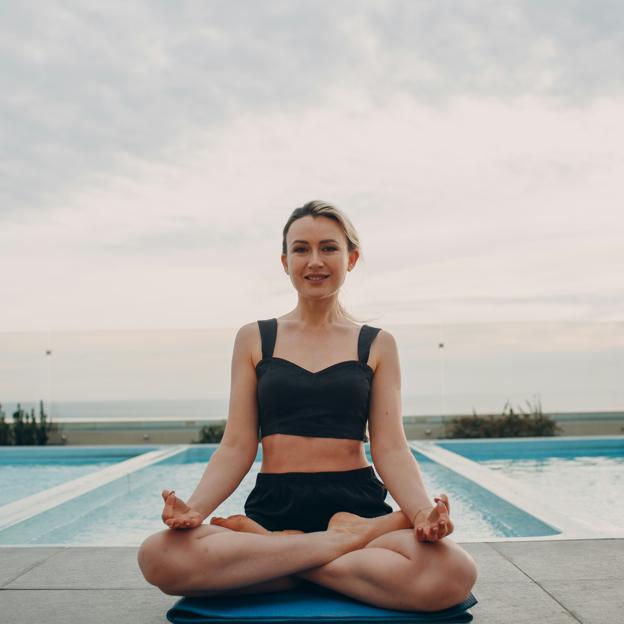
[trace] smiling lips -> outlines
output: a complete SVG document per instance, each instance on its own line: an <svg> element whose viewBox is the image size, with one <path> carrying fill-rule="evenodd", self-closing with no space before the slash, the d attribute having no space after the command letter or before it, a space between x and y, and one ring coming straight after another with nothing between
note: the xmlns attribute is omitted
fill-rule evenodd
<svg viewBox="0 0 624 624"><path fill-rule="evenodd" d="M307 279L311 281L324 281L322 280L329 276L327 275L322 275L320 274L316 275L309 275L304 278Z"/></svg>

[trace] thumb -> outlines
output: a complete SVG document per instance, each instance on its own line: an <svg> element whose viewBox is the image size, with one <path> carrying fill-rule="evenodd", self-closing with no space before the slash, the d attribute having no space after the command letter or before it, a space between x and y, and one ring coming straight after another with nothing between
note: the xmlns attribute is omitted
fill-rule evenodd
<svg viewBox="0 0 624 624"><path fill-rule="evenodd" d="M448 512L450 513L450 503L446 494L442 494L438 497L435 497L434 500L437 504L439 500L440 501L444 504Z"/></svg>

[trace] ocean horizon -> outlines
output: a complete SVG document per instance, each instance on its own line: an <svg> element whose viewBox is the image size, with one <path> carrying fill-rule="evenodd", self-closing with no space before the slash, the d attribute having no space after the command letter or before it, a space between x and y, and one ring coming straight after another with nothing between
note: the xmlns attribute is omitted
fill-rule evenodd
<svg viewBox="0 0 624 624"><path fill-rule="evenodd" d="M45 408L47 416L52 420L168 420L222 420L227 417L228 400L218 398L204 399L133 399L77 401L52 401L50 409ZM441 408L441 397L430 395L408 397L403 400L403 417L452 416L472 414L473 410L480 415L501 414L508 399L516 412L521 409L529 411L527 400L536 406L536 396L530 398L497 396L456 396L446 397L446 405ZM580 405L561 400L555 402L551 399L544 402L543 397L541 401L543 413L571 413L592 415L599 413L623 411L621 406L613 406L597 400L594 405ZM0 401L0 409L4 414L6 422L10 422L18 404L28 413L34 408L35 419L39 420L39 401Z"/></svg>

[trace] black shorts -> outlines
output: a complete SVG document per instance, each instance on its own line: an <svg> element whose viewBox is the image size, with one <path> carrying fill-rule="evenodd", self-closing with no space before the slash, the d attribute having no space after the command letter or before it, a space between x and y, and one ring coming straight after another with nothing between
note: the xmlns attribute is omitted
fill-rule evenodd
<svg viewBox="0 0 624 624"><path fill-rule="evenodd" d="M383 483L377 478L372 466L362 468L348 471L269 473L258 473L255 486L244 504L245 514L270 531L293 529L301 530L307 533L326 530L329 521L334 512L345 511L365 517L376 517L393 512L392 507L384 502L388 492Z"/></svg>

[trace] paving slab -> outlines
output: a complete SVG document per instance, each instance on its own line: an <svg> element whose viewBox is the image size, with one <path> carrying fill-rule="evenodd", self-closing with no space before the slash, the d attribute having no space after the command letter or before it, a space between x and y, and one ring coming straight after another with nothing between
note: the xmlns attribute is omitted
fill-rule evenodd
<svg viewBox="0 0 624 624"><path fill-rule="evenodd" d="M491 543L493 547L521 569L537 582L541 583L547 580L563 580L624 579L624 539L597 539L593 540L580 540L505 542Z"/></svg>
<svg viewBox="0 0 624 624"><path fill-rule="evenodd" d="M151 587L143 577L137 563L137 547L71 547L42 562L5 585L6 589L142 589Z"/></svg>
<svg viewBox="0 0 624 624"><path fill-rule="evenodd" d="M166 595L154 588L141 590L4 590L0 590L0 611L2 622L13 624L66 624L70 623L99 624L164 624L168 622L165 616L166 611L176 602L176 597Z"/></svg>
<svg viewBox="0 0 624 624"><path fill-rule="evenodd" d="M461 547L473 557L477 566L478 572L478 580L482 583L507 583L514 582L521 583L529 579L526 574L488 543L462 543Z"/></svg>
<svg viewBox="0 0 624 624"><path fill-rule="evenodd" d="M474 624L534 624L538 623L557 624L579 624L579 620L574 617L568 610L545 592L537 585L528 580L522 583L477 583L472 590L479 602L470 610L474 617Z"/></svg>
<svg viewBox="0 0 624 624"><path fill-rule="evenodd" d="M479 602L472 610L476 624L518 624L540 622L551 624L601 624L619 621L624 610L624 540L572 540L568 541L550 541L459 543L475 558L479 571L479 577L473 591ZM141 624L166 623L165 613L179 598L164 594L143 579L136 560L138 547L61 547L0 547L2 589L0 593L0 619L15 624L83 622L96 624L107 622Z"/></svg>
<svg viewBox="0 0 624 624"><path fill-rule="evenodd" d="M42 563L64 549L63 547L43 547L39 548L19 547L0 547L0 588L11 582L34 567Z"/></svg>
<svg viewBox="0 0 624 624"><path fill-rule="evenodd" d="M546 581L542 586L557 600L561 603L581 621L585 624L603 624L620 622L624 621L624 579L593 579L595 580L572 581Z"/></svg>

